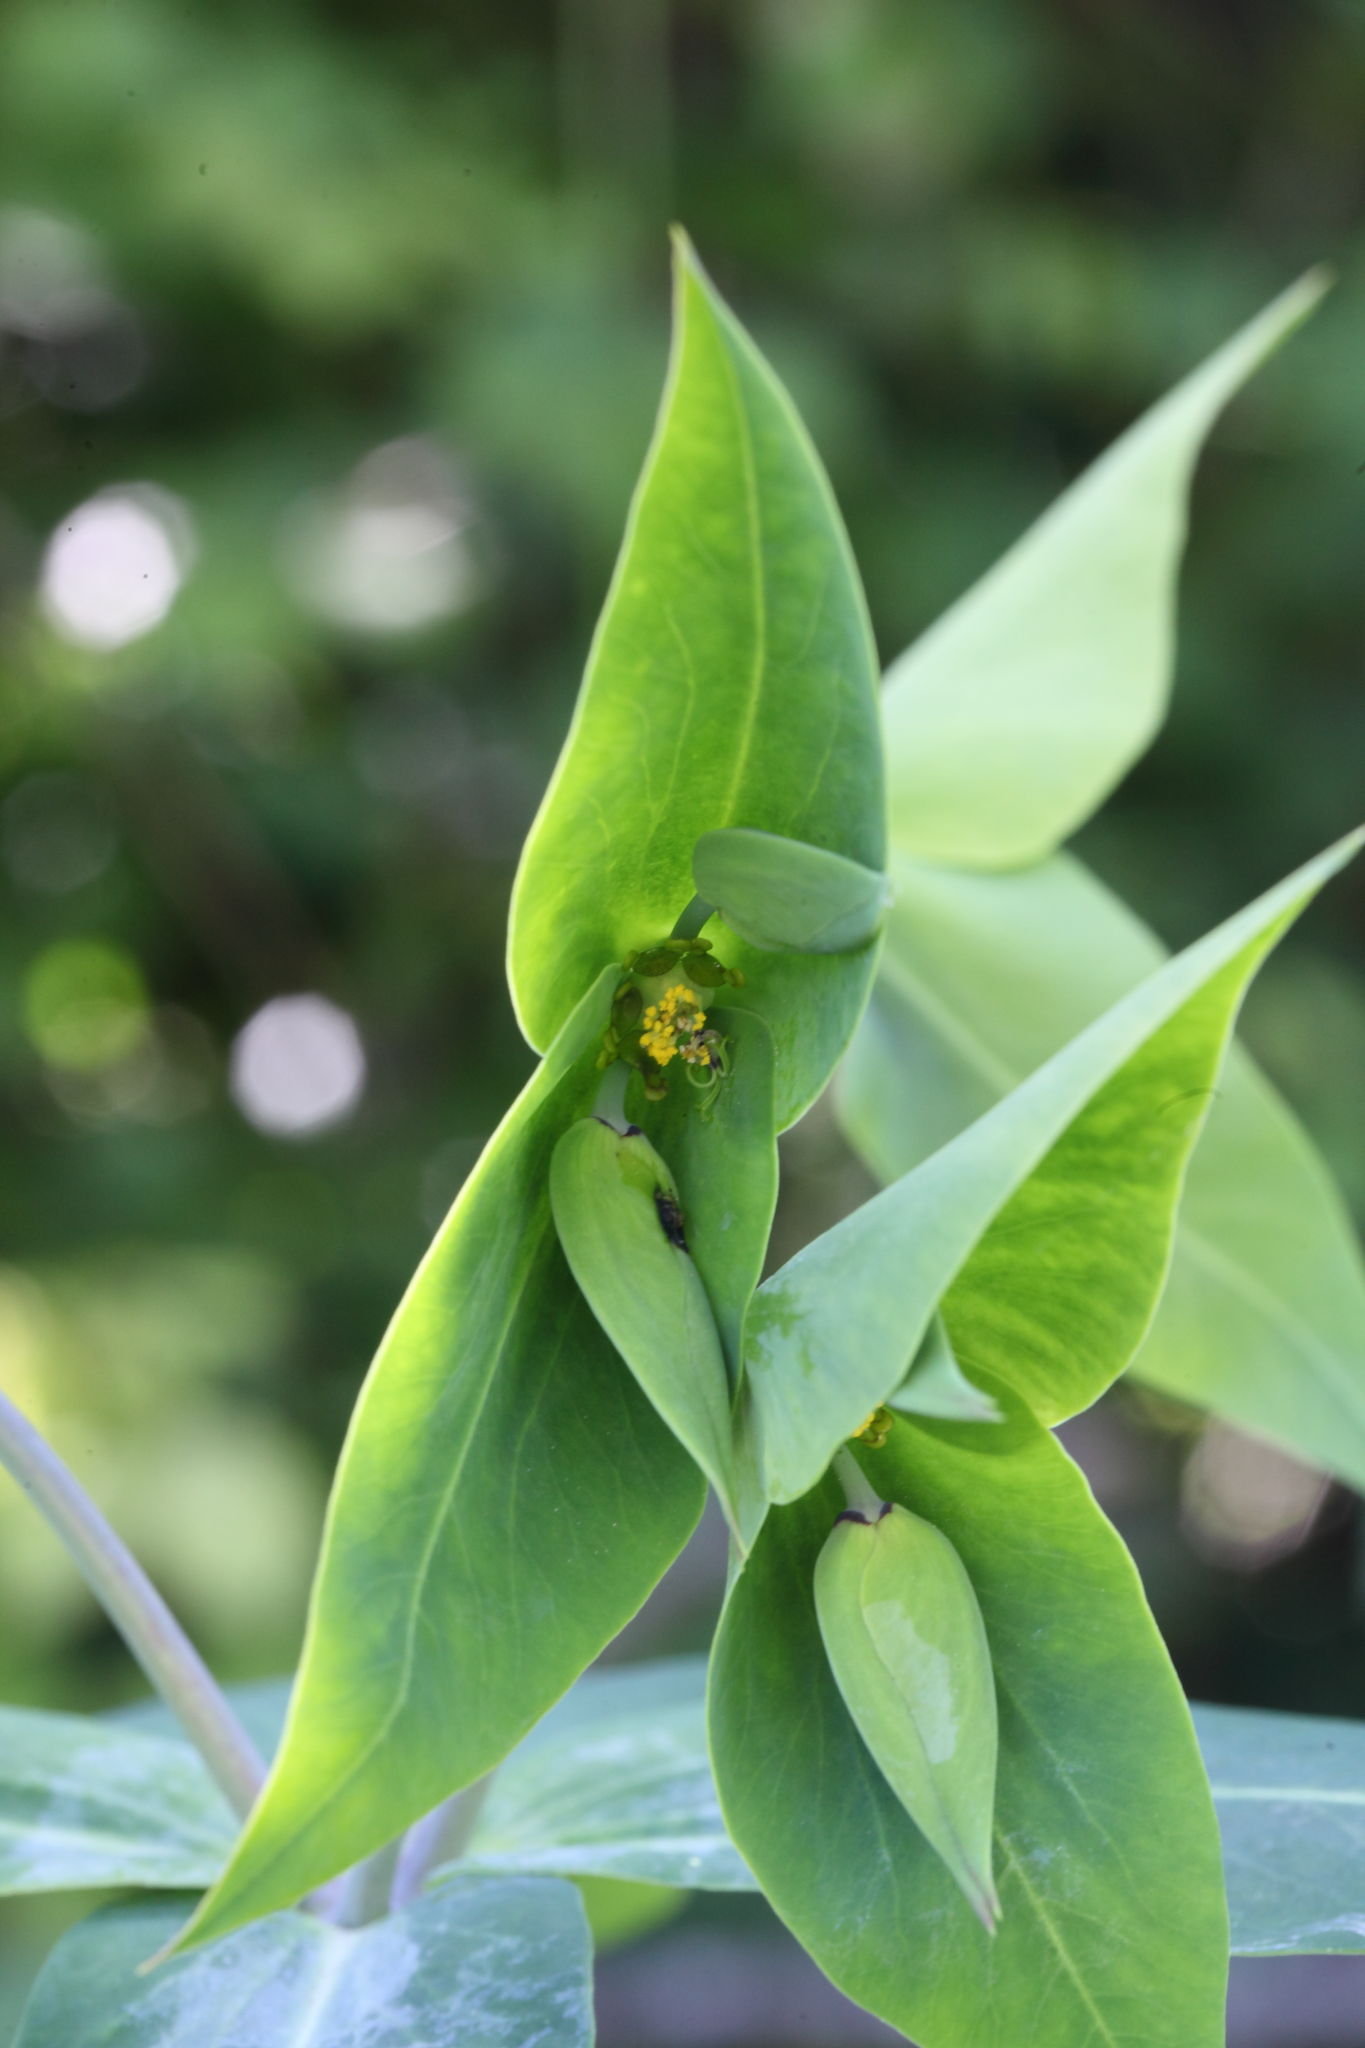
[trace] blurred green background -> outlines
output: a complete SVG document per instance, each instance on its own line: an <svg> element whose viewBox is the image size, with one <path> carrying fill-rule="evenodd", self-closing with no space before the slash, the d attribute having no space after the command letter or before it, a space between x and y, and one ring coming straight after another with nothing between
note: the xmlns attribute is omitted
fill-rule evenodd
<svg viewBox="0 0 1365 2048"><path fill-rule="evenodd" d="M510 1015L500 953L514 859L563 732L664 370L668 219L678 217L795 392L835 478L888 659L925 626L1137 411L1307 265L1326 258L1341 280L1325 309L1236 406L1199 473L1173 720L1081 847L1174 943L1192 936L1358 819L1365 757L1360 591L1365 518L1365 13L1350 0L1218 9L1199 0L559 0L271 1L7 0L0 31L0 1381L48 1428L230 1678L289 1667L330 1468L364 1364L427 1237L530 1063ZM1365 1708L1360 1559L1354 1503L1296 1466L1125 1393L1076 1426L1073 1444L1133 1544L1188 1686L1200 1696L1350 1713ZM1337 884L1265 976L1247 1030L1365 1210L1361 873ZM0 1696L96 1707L136 1689L125 1659L44 1530L0 1490ZM784 1232L794 1238L863 1188L820 1111L790 1139ZM718 2020L665 2041L869 2041L812 1997L780 2021L736 1992ZM705 1544L625 1648L700 1646L718 1584ZM1239 2042L1309 2041L1276 2031L1272 1996L1246 1995ZM44 1914L11 1912L5 2009ZM640 2044L661 1976L609 2021ZM736 1979L762 1984L764 1932Z"/></svg>

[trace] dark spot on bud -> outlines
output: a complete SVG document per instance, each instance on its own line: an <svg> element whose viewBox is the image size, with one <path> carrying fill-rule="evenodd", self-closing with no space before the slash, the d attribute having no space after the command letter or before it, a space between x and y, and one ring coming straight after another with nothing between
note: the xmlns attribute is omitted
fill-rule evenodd
<svg viewBox="0 0 1365 2048"><path fill-rule="evenodd" d="M662 1190L655 1190L654 1199L661 1226L668 1241L677 1248L687 1251L683 1213L675 1200Z"/></svg>

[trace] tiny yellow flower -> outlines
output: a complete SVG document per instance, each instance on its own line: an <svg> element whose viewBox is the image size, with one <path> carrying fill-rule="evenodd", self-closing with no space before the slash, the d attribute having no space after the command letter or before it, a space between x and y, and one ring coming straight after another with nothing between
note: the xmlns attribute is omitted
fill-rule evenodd
<svg viewBox="0 0 1365 2048"><path fill-rule="evenodd" d="M889 1436L894 1420L893 1413L883 1404L872 1411L853 1434L853 1439L865 1443L869 1448L876 1449L883 1447Z"/></svg>
<svg viewBox="0 0 1365 2048"><path fill-rule="evenodd" d="M687 1063L708 1066L712 1063L709 1047L697 1042L706 1024L706 1014L693 990L679 983L668 989L658 1003L647 1006L641 1020L644 1027L639 1039L641 1046L659 1067L665 1066L679 1053Z"/></svg>

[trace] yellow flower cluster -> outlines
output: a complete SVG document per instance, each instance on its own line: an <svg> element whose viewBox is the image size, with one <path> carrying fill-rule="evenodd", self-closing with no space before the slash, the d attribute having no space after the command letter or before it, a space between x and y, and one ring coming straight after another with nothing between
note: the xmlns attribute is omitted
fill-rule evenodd
<svg viewBox="0 0 1365 2048"><path fill-rule="evenodd" d="M894 1420L892 1412L883 1405L872 1411L854 1433L854 1440L861 1441L873 1449L879 1449L887 1442Z"/></svg>
<svg viewBox="0 0 1365 2048"><path fill-rule="evenodd" d="M699 1041L706 1023L706 1015L693 991L680 983L666 990L659 1003L647 1006L641 1020L644 1026L638 1043L658 1066L665 1066L678 1054L689 1064L707 1067L713 1065L710 1045Z"/></svg>

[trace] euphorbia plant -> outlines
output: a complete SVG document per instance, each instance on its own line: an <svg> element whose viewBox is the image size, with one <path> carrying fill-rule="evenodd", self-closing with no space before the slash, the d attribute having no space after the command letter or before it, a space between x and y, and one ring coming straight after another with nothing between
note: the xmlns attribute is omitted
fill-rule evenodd
<svg viewBox="0 0 1365 2048"><path fill-rule="evenodd" d="M587 2041L587 1934L567 1876L760 1888L835 1983L928 2048L1219 2041L1229 1938L1217 1819L1193 1724L1128 1557L1051 1428L1091 1403L1132 1363L1187 1397L1283 1435L1358 1478L1365 1286L1308 1144L1242 1063L1220 1079L1241 996L1267 951L1356 843L1343 841L1169 962L1056 848L1152 732L1168 679L1170 614L1189 468L1217 407L1312 303L1313 282L1285 296L1142 424L899 669L889 695L891 849L874 650L854 563L827 483L788 397L680 240L669 384L567 744L524 854L512 909L509 972L519 1020L542 1062L490 1143L402 1300L359 1400L337 1474L301 1665L273 1769L238 1840L184 1750L149 1732L11 1716L11 1725L93 1811L107 1770L161 1780L146 1843L60 1864L57 1880L212 1886L184 1932L178 1907L117 1908L66 1938L34 1993L22 2044L260 2042ZM641 1604L694 1528L709 1481L730 1523L731 1568L708 1684L709 1751L727 1842L701 1747L701 1670L691 1663L574 1682ZM821 1094L852 1042L840 1112L886 1188L764 1279L781 1133ZM1230 1809L1256 1744L1315 1783L1311 1730L1212 1718L1202 1728ZM1314 1945L1300 1879L1289 1863L1279 1892L1233 1887L1235 1938L1261 1952ZM1217 1092L1198 1228L1175 1230L1188 1165ZM1257 1263L1256 1234L1287 1200L1296 1205L1293 1252ZM1302 1357L1316 1361L1310 1421L1284 1423ZM141 1644L173 1693L183 1650ZM140 1981L132 1969L170 1936L180 1954ZM243 1756L211 1705L208 1751ZM590 1732L607 1730L614 1770L593 1769ZM97 1561L108 1538L73 1531Z"/></svg>

